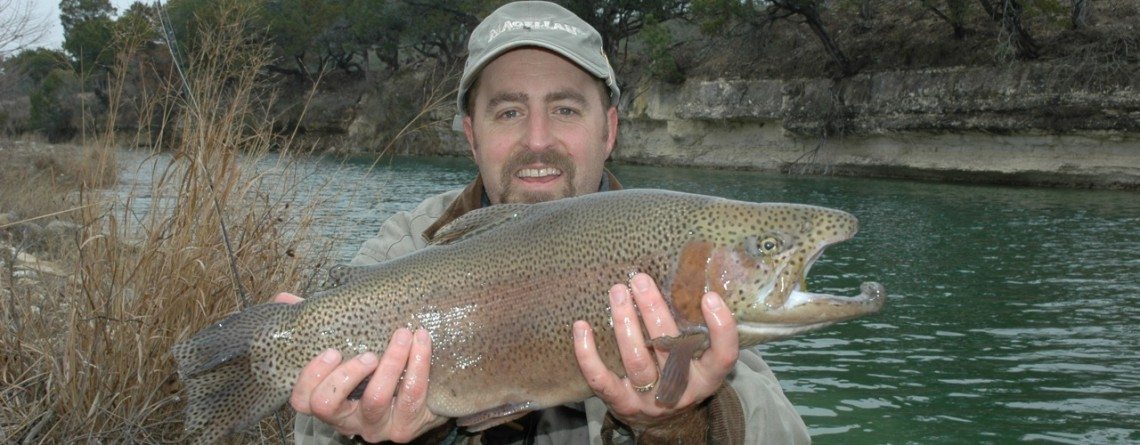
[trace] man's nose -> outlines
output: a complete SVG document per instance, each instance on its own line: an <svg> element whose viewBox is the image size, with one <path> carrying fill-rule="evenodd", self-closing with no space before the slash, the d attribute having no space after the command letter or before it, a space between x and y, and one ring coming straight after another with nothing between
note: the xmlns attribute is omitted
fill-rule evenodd
<svg viewBox="0 0 1140 445"><path fill-rule="evenodd" d="M554 139L551 128L551 120L549 116L544 113L535 113L528 116L527 130L524 136L524 143L527 149L534 150L544 150L550 148L553 144Z"/></svg>

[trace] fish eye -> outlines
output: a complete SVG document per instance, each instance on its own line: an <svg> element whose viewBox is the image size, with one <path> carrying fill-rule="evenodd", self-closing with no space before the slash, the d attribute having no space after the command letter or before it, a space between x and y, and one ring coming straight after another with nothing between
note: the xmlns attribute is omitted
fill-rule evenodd
<svg viewBox="0 0 1140 445"><path fill-rule="evenodd" d="M782 250L783 244L781 240L774 236L761 237L753 238L747 245L750 253L757 256L769 256L777 254Z"/></svg>
<svg viewBox="0 0 1140 445"><path fill-rule="evenodd" d="M780 241L773 237L768 237L759 241L757 245L759 252L768 255L772 254L777 253L780 247Z"/></svg>

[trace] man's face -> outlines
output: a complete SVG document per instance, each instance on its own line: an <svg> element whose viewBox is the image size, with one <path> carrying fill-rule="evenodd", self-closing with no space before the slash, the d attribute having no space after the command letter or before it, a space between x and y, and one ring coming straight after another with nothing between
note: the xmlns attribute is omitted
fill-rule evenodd
<svg viewBox="0 0 1140 445"><path fill-rule="evenodd" d="M606 107L603 103L598 81L573 63L551 52L536 48L521 48L503 54L484 67L474 90L469 93L470 114L464 118L464 130L490 200L494 204L520 202L532 203L596 192L602 178L604 162L613 148L617 130L617 112L615 107Z"/></svg>

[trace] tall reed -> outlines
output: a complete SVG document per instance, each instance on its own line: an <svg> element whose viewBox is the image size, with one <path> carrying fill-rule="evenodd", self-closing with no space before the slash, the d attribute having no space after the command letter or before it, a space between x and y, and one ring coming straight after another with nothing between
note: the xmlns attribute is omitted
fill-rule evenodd
<svg viewBox="0 0 1140 445"><path fill-rule="evenodd" d="M77 212L82 228L75 241L74 277L18 286L14 280L0 281L11 288L12 316L19 314L19 323L6 325L0 343L0 443L178 443L182 433L180 386L169 350L172 344L225 315L270 297L277 291L299 291L329 250L329 243L314 231L315 203L297 201L298 171L289 164L290 141L274 136L268 109L272 94L258 79L269 54L243 36L244 18L250 16L245 2L227 2L219 8L218 23L184 56L181 75L172 76L156 90L125 98L122 78L112 80L112 110L134 99L142 122L171 122L159 131L164 137L140 137L171 156L156 167L153 181L125 194L122 199L95 188L115 166L114 111L100 134L84 143L89 166L77 196ZM250 442L275 441L291 429L291 422L284 418L267 424ZM282 152L276 165L264 169L271 148ZM146 113L171 113L157 121Z"/></svg>

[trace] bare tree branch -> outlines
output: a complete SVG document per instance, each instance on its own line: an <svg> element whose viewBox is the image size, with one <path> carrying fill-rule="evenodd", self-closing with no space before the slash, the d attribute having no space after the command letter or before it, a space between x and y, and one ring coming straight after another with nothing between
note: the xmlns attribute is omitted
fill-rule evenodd
<svg viewBox="0 0 1140 445"><path fill-rule="evenodd" d="M0 0L0 60L5 58L36 43L45 36L50 24L48 16L36 17L34 9L34 0Z"/></svg>

